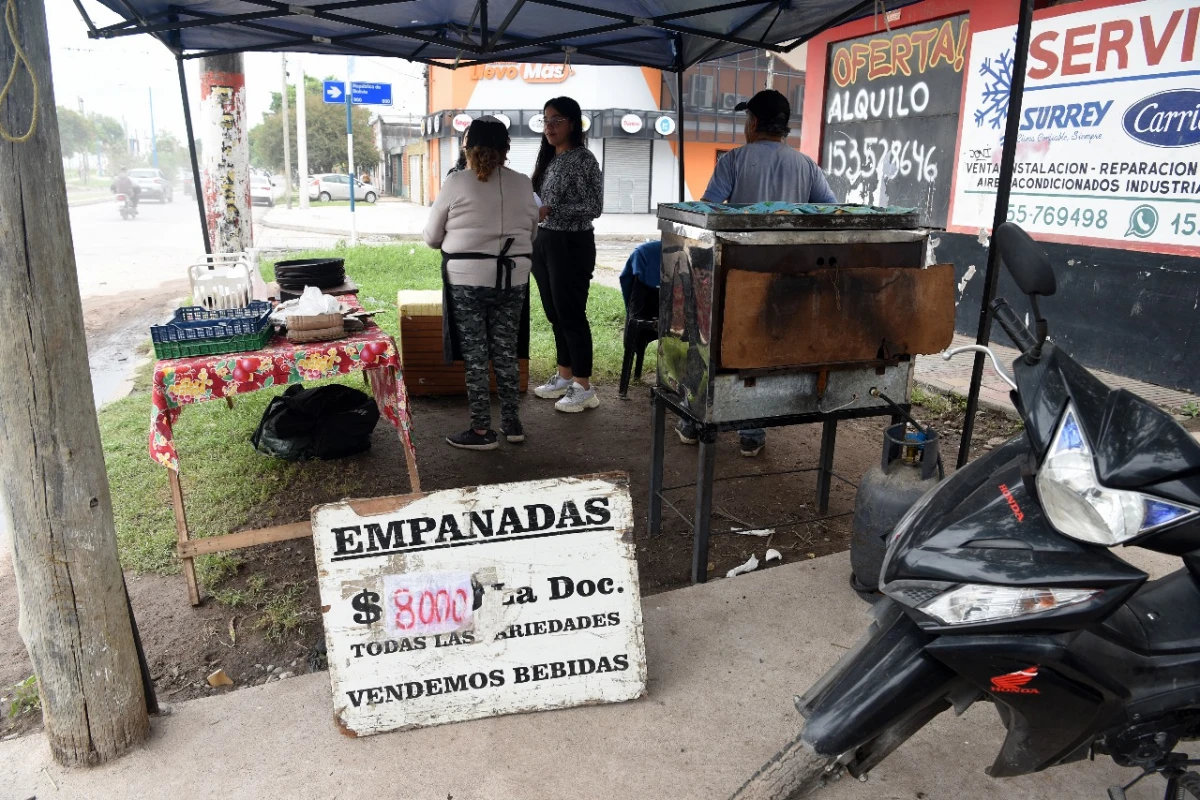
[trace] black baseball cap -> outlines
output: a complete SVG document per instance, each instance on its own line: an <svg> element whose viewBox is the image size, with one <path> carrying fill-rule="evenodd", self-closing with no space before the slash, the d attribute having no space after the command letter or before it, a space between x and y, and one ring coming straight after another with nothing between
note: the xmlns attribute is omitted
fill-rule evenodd
<svg viewBox="0 0 1200 800"><path fill-rule="evenodd" d="M506 150L510 143L508 131L502 122L493 116L483 116L472 121L466 132L465 147L485 146L500 151Z"/></svg>
<svg viewBox="0 0 1200 800"><path fill-rule="evenodd" d="M772 89L767 89L757 93L748 101L739 103L735 106L734 111L748 110L760 123L770 124L778 122L787 123L791 115L790 104L785 96L781 93Z"/></svg>

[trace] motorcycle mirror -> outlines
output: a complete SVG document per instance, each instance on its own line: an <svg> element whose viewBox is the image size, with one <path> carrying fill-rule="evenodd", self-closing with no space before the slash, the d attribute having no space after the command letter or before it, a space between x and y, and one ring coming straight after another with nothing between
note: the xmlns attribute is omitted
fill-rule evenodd
<svg viewBox="0 0 1200 800"><path fill-rule="evenodd" d="M1022 292L1028 295L1050 296L1056 293L1056 277L1048 257L1036 242L1022 229L1014 223L1004 222L995 231L996 243L1002 258L1014 280Z"/></svg>

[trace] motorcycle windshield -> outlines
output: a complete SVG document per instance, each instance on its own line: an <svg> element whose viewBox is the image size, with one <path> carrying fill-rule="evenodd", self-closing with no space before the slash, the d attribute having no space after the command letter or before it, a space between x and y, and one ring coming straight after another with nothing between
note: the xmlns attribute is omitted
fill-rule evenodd
<svg viewBox="0 0 1200 800"><path fill-rule="evenodd" d="M1111 389L1056 346L1047 342L1040 360L1031 366L1019 358L1013 365L1027 435L1040 463L1054 437L1067 404L1072 403L1078 413L1079 422L1094 453L1097 476L1101 484L1110 488L1135 490L1194 506L1200 504L1200 445L1166 411L1124 389Z"/></svg>

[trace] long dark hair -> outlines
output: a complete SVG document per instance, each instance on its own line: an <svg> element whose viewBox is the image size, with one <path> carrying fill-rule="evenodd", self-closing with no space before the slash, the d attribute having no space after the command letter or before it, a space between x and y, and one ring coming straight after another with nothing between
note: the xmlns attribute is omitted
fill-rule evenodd
<svg viewBox="0 0 1200 800"><path fill-rule="evenodd" d="M585 145L585 136L582 125L582 113L581 108L575 100L569 97L561 96L552 99L546 102L543 108L543 115L546 108L552 107L568 119L571 127L569 135L572 147L580 147ZM555 147L550 144L543 131L541 143L532 180L534 190L540 193L545 172L555 154Z"/></svg>

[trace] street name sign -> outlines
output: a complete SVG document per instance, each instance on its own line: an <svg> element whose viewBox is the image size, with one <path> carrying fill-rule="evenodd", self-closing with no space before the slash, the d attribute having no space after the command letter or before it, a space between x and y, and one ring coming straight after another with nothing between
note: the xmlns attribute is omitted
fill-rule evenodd
<svg viewBox="0 0 1200 800"><path fill-rule="evenodd" d="M351 105L377 105L392 106L392 84L388 83L360 82L354 81L351 85ZM346 100L345 82L340 81L323 81L323 100L329 104L344 104Z"/></svg>
<svg viewBox="0 0 1200 800"><path fill-rule="evenodd" d="M645 648L627 475L608 474L446 490L427 494L329 504L315 508L312 518L335 719L343 733L362 735L507 714L634 699L646 694Z"/></svg>

